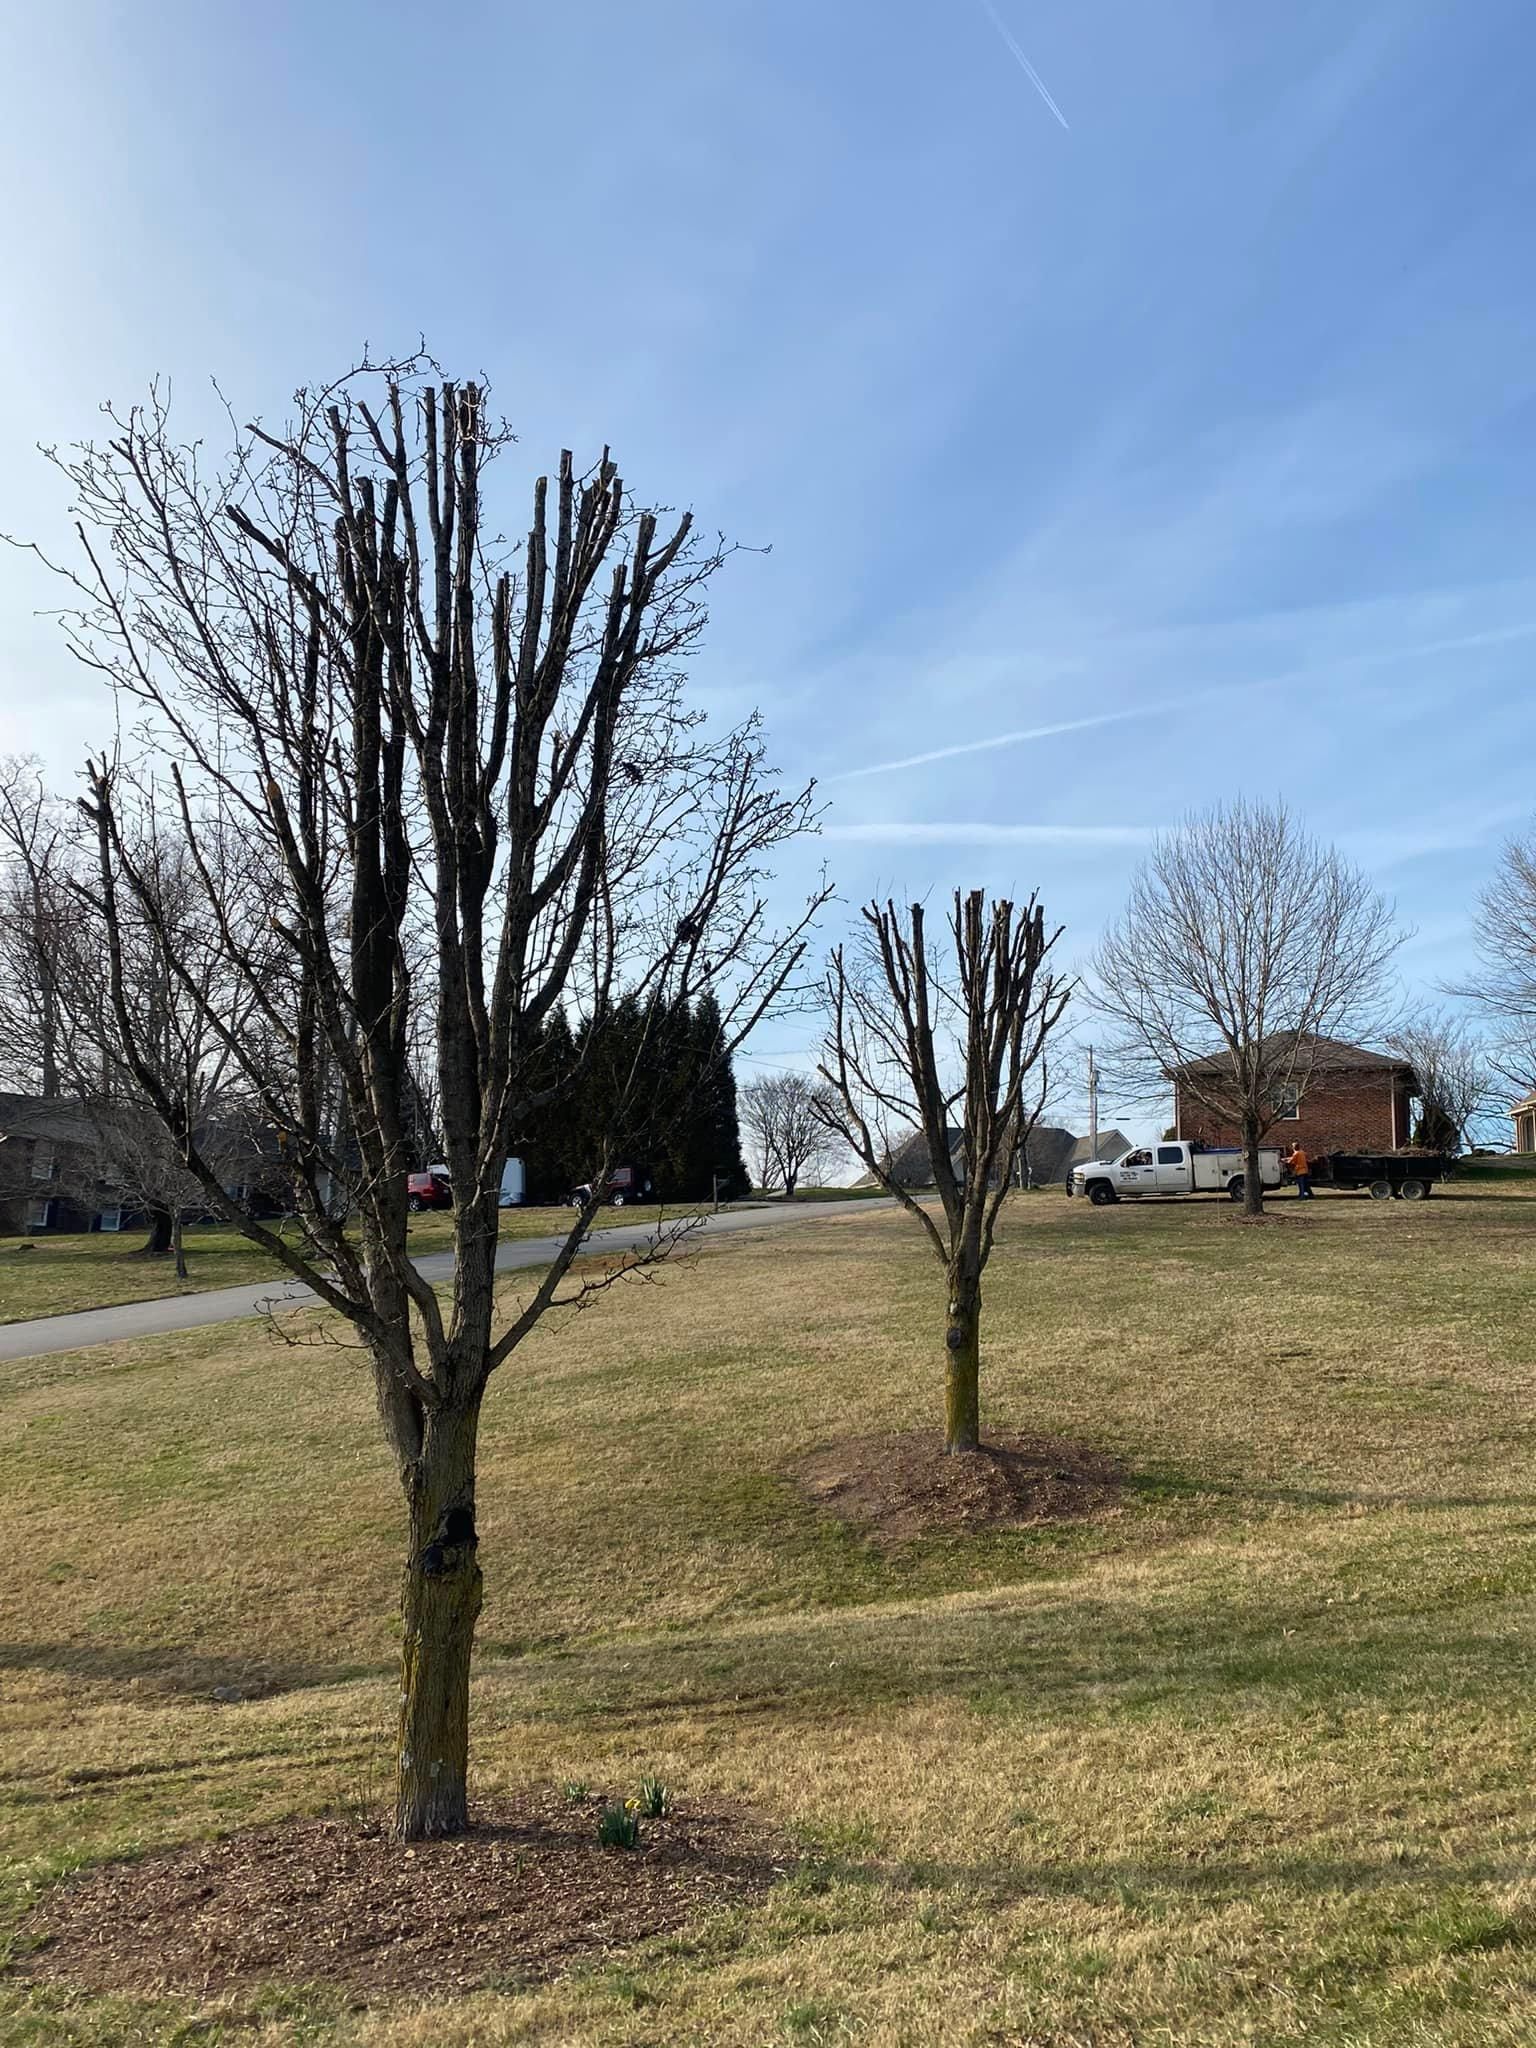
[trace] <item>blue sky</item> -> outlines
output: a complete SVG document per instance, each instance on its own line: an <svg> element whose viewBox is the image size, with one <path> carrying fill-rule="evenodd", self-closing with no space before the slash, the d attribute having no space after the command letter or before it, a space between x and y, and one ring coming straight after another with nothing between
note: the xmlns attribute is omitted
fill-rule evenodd
<svg viewBox="0 0 1536 2048"><path fill-rule="evenodd" d="M760 703L787 772L824 779L828 858L844 894L1038 885L1079 951L1118 905L1146 833L1221 795L1277 793L1371 869L1418 931L1402 959L1412 984L1455 974L1468 958L1468 903L1534 797L1528 681L1536 651L1530 481L1536 470L1536 131L1528 119L1536 18L1515 0L1238 7L1197 0L951 0L702 0L420 9L66 5L0 25L6 322L0 325L0 526L57 538L62 507L32 444L92 432L100 397L132 397L158 372L198 418L212 372L244 411L276 412L295 383L424 334L451 367L489 372L530 469L611 441L634 487L772 553L740 555L720 582L699 684L722 715ZM104 705L32 610L50 594L17 558L0 558L0 748L41 750L64 778L103 725ZM1064 128L1007 45L1005 28L1047 85ZM770 1064L799 1041L786 1026L755 1049Z"/></svg>

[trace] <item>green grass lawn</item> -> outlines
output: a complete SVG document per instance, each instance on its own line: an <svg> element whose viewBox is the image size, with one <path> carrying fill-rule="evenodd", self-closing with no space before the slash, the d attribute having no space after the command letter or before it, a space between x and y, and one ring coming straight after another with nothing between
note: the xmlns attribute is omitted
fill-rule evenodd
<svg viewBox="0 0 1536 2048"><path fill-rule="evenodd" d="M145 1259L134 1255L143 1241L143 1233L62 1235L0 1240L0 1323L255 1282L282 1275L279 1264L232 1229L206 1228L186 1232L187 1280L178 1282L170 1258ZM564 1233L574 1218L569 1208L525 1207L501 1211L501 1237L507 1239ZM451 1219L446 1212L428 1212L410 1220L410 1245L418 1256L451 1248ZM596 1230L654 1220L662 1210L632 1207L600 1210L593 1222Z"/></svg>
<svg viewBox="0 0 1536 2048"><path fill-rule="evenodd" d="M797 1456L840 1435L934 1424L940 1395L941 1277L906 1217L863 1213L707 1246L652 1286L617 1291L530 1342L487 1400L479 1507L487 1583L474 1711L479 1790L660 1771L684 1798L744 1800L791 1831L808 1860L760 1906L723 1913L546 1985L358 2008L313 1985L228 2005L69 1996L0 1975L0 2043L500 2048L500 2044L867 2043L1159 2048L1491 2048L1536 2040L1536 1289L1536 1183L1472 1183L1420 1206L1325 1198L1248 1227L1222 1202L1098 1210L1048 1191L1011 1202L987 1285L983 1373L987 1422L1081 1438L1120 1455L1135 1477L1122 1514L1075 1530L929 1539L883 1553L806 1504L786 1476ZM380 1796L388 1786L401 1508L358 1361L333 1346L284 1347L250 1326L16 1364L0 1380L8 1478L0 1502L0 1900L9 1916L72 1865Z"/></svg>

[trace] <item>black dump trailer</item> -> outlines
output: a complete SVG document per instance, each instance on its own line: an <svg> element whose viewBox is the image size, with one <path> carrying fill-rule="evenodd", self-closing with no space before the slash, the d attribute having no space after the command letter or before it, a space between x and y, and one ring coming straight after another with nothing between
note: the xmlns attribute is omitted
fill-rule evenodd
<svg viewBox="0 0 1536 2048"><path fill-rule="evenodd" d="M1424 1152L1369 1154L1331 1153L1318 1163L1323 1170L1313 1175L1318 1184L1345 1190L1364 1190L1373 1199L1421 1200L1427 1198L1438 1183L1448 1177L1451 1161L1443 1154Z"/></svg>

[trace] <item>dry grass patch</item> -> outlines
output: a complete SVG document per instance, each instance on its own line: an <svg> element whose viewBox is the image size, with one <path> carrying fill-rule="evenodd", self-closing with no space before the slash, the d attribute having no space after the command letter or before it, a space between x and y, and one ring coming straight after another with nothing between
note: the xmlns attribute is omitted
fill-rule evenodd
<svg viewBox="0 0 1536 2048"><path fill-rule="evenodd" d="M829 1440L932 1428L944 1370L938 1274L904 1218L870 1214L708 1245L661 1280L540 1332L487 1400L480 1505L488 1593L475 1691L475 1796L488 1804L571 1778L622 1785L655 1768L703 1811L750 1809L783 1823L805 1860L769 1891L538 1982L349 2011L347 1993L91 1994L0 1976L4 2048L221 2041L313 2048L766 2042L1156 2044L1156 2048L1497 2048L1536 2037L1536 1540L1536 1214L1527 1188L1470 1184L1417 1207L1319 1199L1304 1230L1232 1231L1224 1203L1099 1211L1046 1192L1011 1202L988 1280L983 1341L984 1428L1085 1443L1130 1474L1117 1515L978 1534L942 1528L886 1548L808 1502L789 1474ZM388 1778L400 1513L359 1360L332 1346L285 1351L253 1327L23 1364L0 1381L9 1462L0 1511L0 1823L5 1909L18 1923L64 1870L379 1804Z"/></svg>

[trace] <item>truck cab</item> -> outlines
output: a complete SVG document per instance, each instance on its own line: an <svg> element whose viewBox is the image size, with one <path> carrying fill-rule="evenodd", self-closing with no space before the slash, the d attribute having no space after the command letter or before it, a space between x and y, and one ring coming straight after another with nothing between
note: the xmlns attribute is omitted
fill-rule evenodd
<svg viewBox="0 0 1536 2048"><path fill-rule="evenodd" d="M1090 1161L1074 1169L1069 1190L1099 1205L1151 1196L1188 1195L1198 1193L1224 1193L1234 1200L1241 1199L1244 1185L1243 1155L1237 1148L1209 1148L1181 1140L1162 1140L1150 1145L1134 1147L1112 1162ZM1279 1186L1282 1176L1279 1151L1273 1147L1260 1149L1261 1175L1265 1188Z"/></svg>

